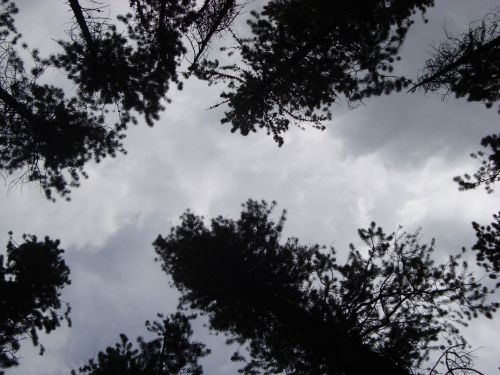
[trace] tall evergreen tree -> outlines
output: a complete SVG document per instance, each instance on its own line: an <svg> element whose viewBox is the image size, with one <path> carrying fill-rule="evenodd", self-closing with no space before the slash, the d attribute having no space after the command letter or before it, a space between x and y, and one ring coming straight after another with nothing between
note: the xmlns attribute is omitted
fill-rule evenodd
<svg viewBox="0 0 500 375"><path fill-rule="evenodd" d="M263 127L281 146L283 142L282 135L289 127L290 122L307 122L321 129L323 121L331 118L331 105L338 100L346 99L350 105L355 105L368 97L398 91L410 84L408 79L394 75L393 66L408 30L413 21L410 17L418 11L423 12L434 4L434 0L373 0L361 2L337 0L269 0L261 13L252 12L253 18L248 21L251 31L248 38L235 37L235 46L224 46L230 56L237 51L238 60L233 63L221 63L217 60L205 60L198 70L198 76L211 82L229 82L221 95L222 103L227 103L229 108L222 122L232 124L232 132L239 131L244 135Z"/></svg>
<svg viewBox="0 0 500 375"><path fill-rule="evenodd" d="M250 200L244 206L240 219L235 220L218 217L212 220L210 228L197 216L188 211L166 237L158 237L154 245L163 269L181 293L181 306L200 311L208 316L211 328L224 332L234 341L248 344L251 357L242 371L249 374L263 373L318 374L359 374L363 373L404 374L418 373L432 351L439 348L439 340L447 344L464 344L458 328L480 313L490 318L499 305L487 300L489 290L476 281L459 255L450 256L446 263L435 264L431 257L435 244L421 245L419 233L412 234L399 232L388 235L373 223L367 229L359 230L359 237L365 247L361 251L352 245L346 264L336 262L334 250L317 245L301 246L295 237L282 242L281 235L285 221L285 212L276 223L269 218L275 205Z"/></svg>
<svg viewBox="0 0 500 375"><path fill-rule="evenodd" d="M42 60L37 49L31 51L34 69L27 69L17 50L20 36L14 25L14 16L18 10L10 0L0 0L0 109L2 116L0 123L0 170L13 177L15 182L38 181L47 198L54 199L54 192L69 199L70 188L79 186L81 177L88 177L83 167L91 160L99 161L106 156L115 156L117 152L124 152L121 142L128 124L136 122L135 113L142 114L150 126L159 118L171 82L182 88L178 68L186 53L185 40L189 33L192 43L197 44L195 60L204 55L212 37L228 27L236 15L237 3L218 0L207 0L199 10L193 0L166 1L131 1L131 12L119 18L125 26L125 31L119 31L117 26L101 15L103 10L94 0L83 7L78 0L68 0L76 25L69 30L70 41L60 41L63 52ZM47 66L54 66L66 71L68 77L77 83L78 96L67 98L62 89L49 85L43 85L36 83Z"/></svg>
<svg viewBox="0 0 500 375"><path fill-rule="evenodd" d="M39 346L41 355L45 349L39 344L38 335L40 331L49 333L56 329L65 320L70 323L69 317L70 307L60 299L62 289L70 283L69 276L70 272L62 257L64 250L60 249L58 240L53 241L47 237L42 241L38 241L37 237L30 235L23 235L24 243L18 244L11 238L7 245L6 256L0 254L0 374L2 368L7 368L18 365L17 353L23 339L30 338L34 346Z"/></svg>
<svg viewBox="0 0 500 375"><path fill-rule="evenodd" d="M164 108L162 101L169 101L166 95L171 84L182 87L178 69L187 52L185 44L188 37L193 48L193 67L206 52L212 38L228 27L236 15L238 7L234 1L208 0L198 9L194 0L164 1L135 0L130 2L131 12L118 18L126 28L123 32L107 18L102 16L104 9L96 2L91 0L83 6L76 0L69 0L68 4L74 15L75 24L69 31L70 41L59 41L64 51L44 60L40 56L38 50L31 51L34 68L28 69L16 50L20 36L14 25L14 16L18 10L10 0L0 0L0 109L2 116L0 123L0 170L13 177L15 182L38 181L48 199L54 199L55 193L68 199L71 188L79 186L81 177L88 177L83 167L91 160L99 162L102 158L124 152L121 142L129 122L136 123L135 113L143 114L148 125L152 125ZM62 89L49 85L41 85L36 83L48 65L63 69L77 85L78 96L66 98Z"/></svg>
<svg viewBox="0 0 500 375"><path fill-rule="evenodd" d="M32 51L34 66L29 72L15 49L20 37L15 28L13 16L17 11L15 5L7 0L2 0L0 14L0 103L0 170L14 176L19 182L38 181L47 198L53 198L54 192L67 197L71 187L78 186L81 176L86 177L84 166L90 160L100 161L106 155L115 156L116 152L121 150L121 137L118 132L104 125L104 115L94 107L76 97L66 98L62 89L49 85L41 85L36 82L43 71L43 62L36 49Z"/></svg>

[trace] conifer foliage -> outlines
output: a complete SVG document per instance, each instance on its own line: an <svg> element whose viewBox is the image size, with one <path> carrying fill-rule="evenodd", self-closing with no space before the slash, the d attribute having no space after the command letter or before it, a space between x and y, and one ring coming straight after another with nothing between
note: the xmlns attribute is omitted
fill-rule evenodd
<svg viewBox="0 0 500 375"><path fill-rule="evenodd" d="M97 360L92 359L79 370L78 374L96 375L108 375L112 374L129 375L199 375L203 374L202 366L197 361L211 352L202 344L191 340L192 332L190 321L191 317L177 313L165 317L159 314L160 321L146 322L146 327L149 332L154 334L155 338L150 341L145 341L141 336L137 340L138 347L136 349L125 334L120 334L120 342L116 343L114 347L109 347L97 354ZM78 373L74 370L73 375Z"/></svg>
<svg viewBox="0 0 500 375"><path fill-rule="evenodd" d="M335 251L318 245L301 245L297 239L280 240L286 218L284 212L276 223L269 218L275 205L251 200L245 204L239 220L216 217L208 228L202 218L188 211L181 218L181 224L171 229L170 235L158 237L154 245L163 269L181 293L181 306L207 314L212 329L226 333L231 340L248 344L251 357L242 369L242 373L342 374L379 373L402 374L418 373L432 350L438 349L440 342L450 346L464 344L457 328L480 314L490 317L499 305L488 301L489 289L476 280L459 254L450 256L447 262L436 264L431 257L435 244L425 245L420 243L420 235L401 232L387 234L373 223L358 233L364 249L351 245L347 262L341 265L335 258ZM237 353L233 359L243 359Z"/></svg>
<svg viewBox="0 0 500 375"><path fill-rule="evenodd" d="M205 60L204 69L200 69L199 76L211 82L229 82L221 95L222 102L230 106L222 122L231 124L233 132L238 131L245 135L262 127L281 145L283 141L282 134L288 130L290 122L309 123L318 128L323 128L324 121L331 118L331 104L344 99L351 105L357 105L365 98L375 95L389 94L409 85L410 80L393 73L395 60L399 60L399 50L413 21L410 17L417 12L423 12L434 4L434 0L372 0L363 2L318 0L272 0L266 3L262 12L253 12L249 24L252 31L248 38L235 37L234 46L224 46L230 56L236 52L242 62L221 63L217 60Z"/></svg>
<svg viewBox="0 0 500 375"><path fill-rule="evenodd" d="M0 108L2 115L0 119L0 169L21 182L38 181L47 198L53 198L54 192L67 197L71 187L79 186L80 177L86 177L84 165L91 160L99 161L107 155L114 156L121 148L121 137L116 130L104 126L104 115L77 97L67 98L62 89L46 84L41 85L36 82L44 70L44 64L37 50L31 51L34 68L28 70L16 50L20 36L15 28L13 16L17 11L15 5L7 0L2 0L0 12Z"/></svg>
<svg viewBox="0 0 500 375"><path fill-rule="evenodd" d="M491 279L497 279L500 274L500 212L493 215L494 221L488 225L481 225L476 222L472 223L477 239L477 243L471 248L477 252L476 255L477 263L481 266L488 272Z"/></svg>
<svg viewBox="0 0 500 375"><path fill-rule="evenodd" d="M488 193L493 193L494 189L494 184L500 180L500 134L495 134L484 137L481 141L481 145L486 151L481 150L475 153L471 154L471 157L480 161L481 166L478 169L473 175L466 174L454 178L454 181L458 183L460 190L468 190L483 186Z"/></svg>
<svg viewBox="0 0 500 375"><path fill-rule="evenodd" d="M163 1L136 0L130 2L130 12L118 17L121 27L103 15L106 7L97 2L90 0L83 5L77 0L69 0L68 5L74 16L74 25L68 30L69 40L58 41L63 50L44 60L37 49L31 51L33 68L28 70L18 52L18 44L28 51L28 46L19 42L21 37L14 25L14 16L18 11L14 3L8 0L0 0L0 109L2 116L0 123L0 171L14 178L13 183L37 181L48 199L54 199L57 194L69 199L71 188L79 186L82 177L86 178L85 165L92 160L98 162L107 156L115 157L117 153L125 152L121 144L128 124L137 122L136 115L142 115L148 125L152 126L169 100L166 96L171 83L182 89L178 69L187 52L185 44L189 38L193 47L193 61L204 55L212 39L227 28L236 15L237 4L233 1L209 0L198 9L193 0ZM77 95L68 98L60 87L36 83L48 67L57 67L76 84Z"/></svg>
<svg viewBox="0 0 500 375"><path fill-rule="evenodd" d="M41 355L45 349L40 344L38 338L38 332L49 333L56 329L65 320L70 324L69 316L70 306L60 299L62 289L70 283L69 276L70 271L62 258L64 250L60 249L58 240L52 240L47 237L42 241L38 240L36 236L23 235L24 243L18 244L11 238L8 243L5 255L0 255L0 374L2 368L7 368L18 365L17 353L23 339L29 338L35 346L39 346Z"/></svg>
<svg viewBox="0 0 500 375"><path fill-rule="evenodd" d="M115 18L108 17L112 6L91 0L68 0L67 5L73 17L67 38L59 41L60 50L43 60L37 50L31 51L34 69L27 69L16 49L20 36L14 26L15 5L8 0L0 0L0 108L3 113L0 135L0 170L20 181L38 181L48 198L54 198L54 193L68 198L71 188L79 186L81 177L87 177L84 167L90 160L98 161L124 151L121 142L130 123L136 124L139 116L151 127L171 100L167 96L172 87L182 88L184 80L194 75L210 84L222 83L221 101L214 105L227 107L221 122L231 124L231 131L246 135L262 127L281 146L284 134L292 123L302 127L308 124L321 130L332 117L332 104L343 101L353 108L368 97L400 91L411 84L411 80L394 71L400 50L416 14L422 14L435 4L433 0L371 0L358 3L342 0L269 0L260 11L251 11L248 21L249 30L240 36L232 26L248 2L235 0L206 0L199 4L192 0L130 0L128 12ZM445 91L491 106L498 100L499 30L497 13L490 13L458 37L450 36L428 60L421 76L410 90ZM68 98L59 87L36 83L47 67L57 67L75 84L76 94ZM212 43L221 36L226 57L209 53Z"/></svg>

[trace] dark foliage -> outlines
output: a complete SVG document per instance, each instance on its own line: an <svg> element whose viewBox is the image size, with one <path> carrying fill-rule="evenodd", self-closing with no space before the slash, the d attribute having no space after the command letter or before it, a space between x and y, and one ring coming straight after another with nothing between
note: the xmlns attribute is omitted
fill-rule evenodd
<svg viewBox="0 0 500 375"><path fill-rule="evenodd" d="M375 95L388 94L394 90L398 91L410 84L406 78L393 76L393 64L398 58L398 52L412 22L411 17L418 10L423 12L433 4L434 0L374 0L359 2L339 0L271 0L265 5L262 14L252 13L253 17L248 22L251 28L250 38L235 38L236 46L225 48L230 56L236 51L242 60L234 64L221 64L217 61L204 61L197 74L211 83L221 81L228 82L227 89L220 96L229 107L222 122L232 124L232 131L240 131L244 136L258 127L266 129L280 145L283 141L282 135L289 127L290 121L302 122L306 121L319 128L323 128L322 121L331 118L330 106L343 97L351 104L360 103L362 99Z"/></svg>
<svg viewBox="0 0 500 375"><path fill-rule="evenodd" d="M136 123L134 112L144 115L147 123L151 126L164 108L162 104L171 83L182 86L177 70L187 51L183 44L185 36L189 35L196 61L204 54L212 37L228 27L235 16L236 3L217 0L209 0L198 10L193 0L165 1L131 0L132 13L119 17L126 29L122 32L104 16L105 8L91 0L87 6L81 6L78 0L67 1L75 17L75 25L69 31L70 41L60 41L64 52L43 60L36 49L31 51L33 68L28 69L16 50L19 44L20 35L15 28L13 16L18 12L16 6L7 0L0 0L0 110L2 114L0 122L0 170L13 177L15 182L38 181L48 199L54 199L54 192L68 199L71 188L79 186L81 177L87 177L83 167L91 160L99 161L106 156L115 156L117 152L124 152L121 141L124 137L124 131L130 122ZM78 96L66 98L62 89L49 85L39 85L37 81L47 66L54 66L65 70L69 78L77 82Z"/></svg>
<svg viewBox="0 0 500 375"><path fill-rule="evenodd" d="M132 110L144 115L146 122L151 126L164 108L162 104L172 82L181 90L182 84L179 78L178 69L187 52L183 39L187 36L193 51L193 65L203 55L212 37L228 27L236 15L236 5L234 0L206 0L201 8L197 9L195 0L131 0L130 4L132 12L118 17L127 30L123 33L107 19L101 16L103 9L90 0L89 6L83 8L77 0L68 0L69 4L74 14L77 27L70 30L71 41L59 41L65 52L54 56L50 59L54 65L67 71L69 77L79 85L80 95L87 100L100 104L118 104L123 123L135 120L131 114Z"/></svg>
<svg viewBox="0 0 500 375"><path fill-rule="evenodd" d="M28 71L15 51L18 35L11 16L18 10L7 0L0 0L0 46L1 50L0 103L3 114L0 135L0 169L22 181L39 181L47 196L52 199L54 192L67 197L71 188L79 185L86 162L122 152L121 140L129 123L136 123L136 115L141 114L149 125L153 125L169 100L166 96L171 86L182 87L181 63L188 62L184 78L193 74L212 83L224 81L228 87L220 96L229 107L222 122L232 124L232 130L245 134L263 127L280 144L291 123L302 124L309 123L318 128L324 128L324 120L331 119L331 105L341 99L355 106L367 97L391 93L409 85L409 80L393 72L400 48L413 21L412 16L433 6L434 0L370 0L359 3L343 0L269 0L261 13L254 13L249 22L250 34L248 38L237 37L230 27L246 2L235 0L206 0L198 5L194 0L130 0L130 12L118 17L120 24L115 24L106 16L107 7L93 0L67 0L74 17L68 40L59 41L63 51L46 60L40 58L37 51L33 51L35 69ZM490 14L460 37L450 37L429 61L417 86L432 91L440 88L490 105L498 99L498 14ZM66 98L59 88L35 83L47 65L59 67L77 84L78 97ZM222 47L231 55L236 54L235 63L210 59L207 53L212 40L227 31L233 35L234 45Z"/></svg>
<svg viewBox="0 0 500 375"><path fill-rule="evenodd" d="M43 72L43 63L39 57L37 49L32 52L35 67L28 72L15 49L19 36L14 26L12 17L17 11L14 5L6 0L1 2L0 21L0 170L16 177L17 182L38 181L48 198L53 198L53 191L66 197L71 187L78 186L81 175L85 177L84 166L89 160L99 161L107 155L114 156L117 151L121 151L121 137L115 130L104 127L104 115L78 98L67 99L61 89L48 85L40 85L36 83L37 79Z"/></svg>
<svg viewBox="0 0 500 375"><path fill-rule="evenodd" d="M500 181L500 134L493 134L485 137L481 140L481 144L484 148L489 149L487 152L481 151L471 154L472 158L480 160L481 165L477 172L475 172L472 177L468 174L461 176L457 176L453 179L459 184L459 190L465 190L474 189L479 186L484 185L485 190L489 193L493 193L495 182Z"/></svg>
<svg viewBox="0 0 500 375"><path fill-rule="evenodd" d="M191 341L192 331L190 324L191 317L187 317L179 313L166 317L159 315L161 322L146 322L147 330L155 334L156 338L150 341L145 341L141 336L137 340L138 348L134 348L132 344L124 334L120 334L120 342L98 354L97 361L91 360L86 365L79 369L79 374L102 375L118 374L123 375L201 375L203 372L198 360L210 353L203 344ZM76 371L71 372L75 375Z"/></svg>
<svg viewBox="0 0 500 375"><path fill-rule="evenodd" d="M500 134L495 134L484 137L481 141L481 145L485 148L491 149L487 151L479 151L470 155L475 159L479 159L481 164L479 168L472 176L465 174L462 176L457 176L453 179L458 183L460 190L468 190L483 186L488 193L493 193L494 189L494 184L500 180ZM489 225L481 225L476 222L472 223L477 238L477 242L472 248L476 252L476 258L477 264L485 269L491 279L497 279L500 272L500 212L493 215L494 221Z"/></svg>
<svg viewBox="0 0 500 375"><path fill-rule="evenodd" d="M202 218L187 211L181 218L181 224L173 228L167 237L158 237L154 245L164 271L171 276L173 285L181 291L181 306L198 310L208 316L211 328L224 332L233 340L248 344L252 359L242 368L242 373L337 374L385 373L402 374L417 372L432 350L438 348L438 340L444 340L448 345L464 343L457 328L480 313L490 317L499 305L487 302L488 289L476 281L459 255L449 257L447 263L435 264L431 257L434 247L420 244L419 234L399 233L388 235L374 224L358 233L365 249L359 251L352 244L346 264L336 262L334 250L317 245L303 246L293 237L281 243L285 212L276 224L270 218L274 205L249 200L245 205L239 221L219 217L212 220L210 228L206 227ZM242 359L237 353L233 359Z"/></svg>
<svg viewBox="0 0 500 375"><path fill-rule="evenodd" d="M193 0L166 1L131 1L131 5L136 11L118 18L126 25L127 33L120 33L116 26L100 16L101 9L91 2L90 7L82 8L78 0L70 0L69 4L75 16L78 31L72 29L70 33L71 41L59 41L65 52L54 56L50 59L54 65L67 71L68 77L78 83L81 97L102 104L115 104L119 105L121 119L123 124L133 120L130 111L134 110L144 115L147 123L151 126L159 117L159 112L164 109L161 103L167 92L171 81L180 85L176 71L185 50L180 39L185 28L185 18L195 6Z"/></svg>
<svg viewBox="0 0 500 375"><path fill-rule="evenodd" d="M40 346L41 355L44 349L39 343L38 332L42 331L49 333L57 328L65 320L70 324L69 317L70 306L60 300L61 290L70 283L69 276L70 271L62 258L63 249L59 249L59 240L52 241L47 237L42 241L38 241L35 236L24 235L24 243L18 245L11 238L7 246L6 258L0 254L0 369L18 365L16 354L20 347L21 339L30 338L34 346Z"/></svg>
<svg viewBox="0 0 500 375"><path fill-rule="evenodd" d="M477 252L476 257L478 265L482 266L489 274L490 278L496 279L500 273L500 212L493 215L494 221L489 225L481 225L476 222L471 223L476 233L477 240L476 244L471 248Z"/></svg>
<svg viewBox="0 0 500 375"><path fill-rule="evenodd" d="M422 88L426 91L436 92L441 91L445 97L452 92L458 97L465 97L470 101L476 101L483 102L487 107L491 107L494 103L500 100L500 12L495 13L489 13L482 20L471 23L468 30L459 36L448 35L447 40L436 48L434 54L427 62L418 83L412 89Z"/></svg>

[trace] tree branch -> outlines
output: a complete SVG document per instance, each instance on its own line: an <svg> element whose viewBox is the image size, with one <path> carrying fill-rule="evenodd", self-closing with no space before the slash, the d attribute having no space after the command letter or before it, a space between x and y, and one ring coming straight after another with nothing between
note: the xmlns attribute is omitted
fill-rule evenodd
<svg viewBox="0 0 500 375"><path fill-rule="evenodd" d="M426 78L422 81L415 85L406 92L415 92L417 88L421 87L430 83L437 78L449 72L463 64L465 64L477 54L487 51L496 47L500 47L500 36L487 43L463 55L459 58L453 62L438 70L437 72Z"/></svg>

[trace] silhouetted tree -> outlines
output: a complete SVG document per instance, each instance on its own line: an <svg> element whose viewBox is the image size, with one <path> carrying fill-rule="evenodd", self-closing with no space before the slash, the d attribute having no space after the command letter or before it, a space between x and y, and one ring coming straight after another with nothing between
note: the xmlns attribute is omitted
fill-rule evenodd
<svg viewBox="0 0 500 375"><path fill-rule="evenodd" d="M23 244L16 244L12 238L8 242L5 260L4 255L0 255L0 369L18 365L16 354L20 347L21 339L30 338L34 346L40 346L40 355L44 351L43 346L39 345L38 332L43 331L49 333L57 328L65 320L70 324L69 318L70 306L60 300L61 290L70 283L69 276L70 271L61 256L64 250L60 249L58 240L53 241L47 237L42 241L38 241L37 237L30 235L23 235Z"/></svg>
<svg viewBox="0 0 500 375"><path fill-rule="evenodd" d="M210 228L206 227L202 219L188 211L181 218L181 224L173 228L167 237L158 237L154 245L164 271L171 276L173 285L182 293L180 307L196 309L207 315L212 328L226 333L232 340L247 344L252 358L243 369L243 373L338 374L408 374L418 370L433 349L438 349L437 341L442 338L450 345L464 343L457 327L481 313L490 318L499 305L487 301L488 289L477 282L459 255L450 256L446 263L436 265L431 258L434 242L430 246L419 244L420 235L400 232L387 235L372 222L369 228L358 231L365 248L360 252L352 244L346 264L340 265L335 258L335 251L318 245L303 246L293 237L281 243L281 235L285 221L285 211L276 223L269 218L275 205L250 200L245 204L239 221L218 217L212 220ZM237 353L233 359L242 359Z"/></svg>
<svg viewBox="0 0 500 375"><path fill-rule="evenodd" d="M434 0L373 0L360 2L337 0L270 0L260 14L254 12L250 21L251 33L248 38L235 37L236 46L225 48L230 56L236 51L241 62L222 64L215 60L205 60L198 70L198 75L211 83L223 81L228 82L227 89L220 96L229 107L222 122L232 124L232 131L240 131L244 136L258 127L265 128L281 146L283 142L282 135L289 127L291 121L311 123L314 127L323 128L322 121L331 118L330 106L343 97L351 104L355 104L370 96L398 91L409 84L409 80L393 75L393 63L399 59L398 52L413 21L411 17L418 9L422 12L434 4Z"/></svg>
<svg viewBox="0 0 500 375"><path fill-rule="evenodd" d="M466 97L470 101L481 101L489 108L500 99L500 8L494 13L487 13L482 20L471 23L467 31L458 36L448 35L448 39L436 49L434 54L426 63L423 74L416 85L411 88L412 92L421 87L426 91L443 91L444 96L453 93L458 97ZM472 176L467 174L453 178L459 185L460 190L468 190L483 185L488 193L492 193L494 183L500 179L500 134L493 134L485 137L481 140L481 145L485 148L491 148L486 152L480 151L470 155L476 159L480 159L481 167Z"/></svg>
<svg viewBox="0 0 500 375"><path fill-rule="evenodd" d="M147 330L155 334L156 338L150 341L146 341L141 337L137 338L138 348L134 348L132 344L124 334L120 334L120 342L113 347L109 347L103 352L98 352L97 361L92 359L86 365L79 369L79 374L98 375L108 375L112 374L129 375L199 375L203 373L202 368L198 361L210 352L203 344L191 341L192 331L190 324L191 317L176 313L167 317L159 316L162 320L161 322L146 322ZM77 374L73 370L71 374Z"/></svg>
<svg viewBox="0 0 500 375"><path fill-rule="evenodd" d="M427 60L423 73L419 78L418 82L411 90L422 88L427 92L442 91L444 96L453 93L458 97L465 97L470 101L476 101L483 102L487 107L491 107L494 103L500 100L500 7L496 13L488 13L482 20L471 23L467 31L458 36L447 35L447 40L436 48L431 58Z"/></svg>
<svg viewBox="0 0 500 375"><path fill-rule="evenodd" d="M493 193L494 189L494 184L500 180L500 134L495 134L482 138L481 145L486 148L491 148L487 152L479 151L470 155L476 159L480 159L481 165L479 169L471 176L467 174L453 178L459 185L459 190L468 190L483 186L488 193ZM488 225L481 225L476 222L472 223L477 239L477 243L471 248L477 252L476 257L477 263L485 269L489 274L490 278L496 279L500 271L500 212L493 215L495 221Z"/></svg>
<svg viewBox="0 0 500 375"><path fill-rule="evenodd" d="M164 108L162 103L172 82L181 90L182 84L177 71L187 51L184 45L186 35L190 36L189 40L194 53L193 64L202 56L214 35L224 29L233 21L237 7L235 0L206 0L200 9L196 9L196 2L192 0L130 0L132 12L118 18L126 27L126 31L122 33L106 18L102 16L103 7L90 0L88 6L82 7L78 0L68 0L79 31L70 30L71 41L59 41L65 52L52 57L52 63L68 72L70 77L78 84L81 96L101 104L118 104L121 110L122 125L135 120L131 114L132 110L144 115L147 123L151 126Z"/></svg>
<svg viewBox="0 0 500 375"><path fill-rule="evenodd" d="M81 96L87 99L104 105L115 104L119 106L120 125L125 128L129 121L134 120L130 111L134 110L144 115L147 123L152 126L154 120L158 119L158 113L165 108L160 103L165 96L171 81L178 82L176 69L183 51L183 47L181 42L183 17L193 5L193 0L169 1L133 1L130 3L141 11L120 17L128 28L128 35L120 32L114 24L100 15L101 8L91 0L88 7L82 7L78 0L68 0L78 28L70 30L71 41L59 41L65 52L52 57L52 63L68 72L68 77L76 82Z"/></svg>
<svg viewBox="0 0 500 375"><path fill-rule="evenodd" d="M481 165L477 172L475 172L472 177L468 174L454 177L454 179L459 185L459 190L465 190L474 189L479 186L484 185L485 190L489 193L493 193L495 182L500 181L500 134L493 134L485 137L481 140L481 144L484 148L492 150L484 151L479 151L470 155L472 158L480 160Z"/></svg>
<svg viewBox="0 0 500 375"><path fill-rule="evenodd" d="M84 170L85 163L92 159L98 161L107 155L114 156L117 151L121 151L121 137L115 130L104 127L104 115L77 98L66 98L62 90L50 85L40 85L36 83L43 70L43 63L36 49L32 51L34 66L30 71L26 71L24 64L15 49L19 36L14 26L13 16L17 11L14 4L6 0L2 0L0 15L0 169L10 175L14 175L19 182L38 181L48 198L53 198L53 192L67 197L70 187L78 186L81 176L87 176Z"/></svg>
<svg viewBox="0 0 500 375"><path fill-rule="evenodd" d="M67 197L71 187L78 186L86 163L122 151L121 143L127 124L136 122L135 114L141 114L150 126L159 118L170 86L182 87L181 64L186 60L185 79L193 73L211 83L224 81L228 87L221 93L222 103L229 105L222 122L232 123L232 130L247 134L261 126L281 145L282 136L292 122L307 123L323 129L323 121L331 118L331 104L344 98L352 106L373 95L388 94L409 85L409 80L394 73L394 64L416 12L422 13L435 4L433 0L369 0L360 4L342 0L269 0L261 13L253 13L248 37L237 37L230 27L246 2L234 0L206 0L199 4L192 0L130 0L130 12L118 17L121 27L106 16L107 7L93 0L66 0L75 18L67 40L59 41L63 51L46 60L33 53L35 68L28 74L14 48L18 37L13 22L14 4L1 0L2 8L0 12L1 48L0 104L4 114L0 137L0 168L10 174L19 174L22 181L39 181L49 198L55 192ZM424 74L417 86L429 90L444 86L458 95L485 102L489 105L498 99L498 14L486 16L479 26L474 24L464 36L449 39L428 63ZM52 86L35 84L47 64L63 69L77 85L78 97L66 98L61 90ZM234 36L234 45L225 44L223 49L237 56L234 62L213 60L206 54L213 39L227 31Z"/></svg>
<svg viewBox="0 0 500 375"><path fill-rule="evenodd" d="M117 152L124 152L121 142L128 124L136 121L133 111L142 114L151 126L164 108L162 104L171 82L182 88L177 70L186 52L183 37L189 33L192 47L199 42L193 64L204 54L212 37L228 26L235 18L236 1L207 0L198 11L194 0L164 1L131 0L133 12L118 18L124 23L126 31L122 32L104 16L105 7L92 0L83 8L77 0L68 0L77 26L69 29L70 41L60 41L63 52L45 60L40 58L38 50L31 51L34 68L27 70L16 49L20 36L15 28L13 16L18 10L12 2L0 0L0 110L2 114L0 122L0 170L14 177L14 182L38 181L48 199L54 199L54 192L69 199L70 188L79 186L81 177L88 177L83 168L89 160L99 161L106 156L115 156ZM66 71L69 78L78 84L78 97L65 98L64 91L54 86L37 84L38 79L49 64ZM116 112L114 119L110 112Z"/></svg>

